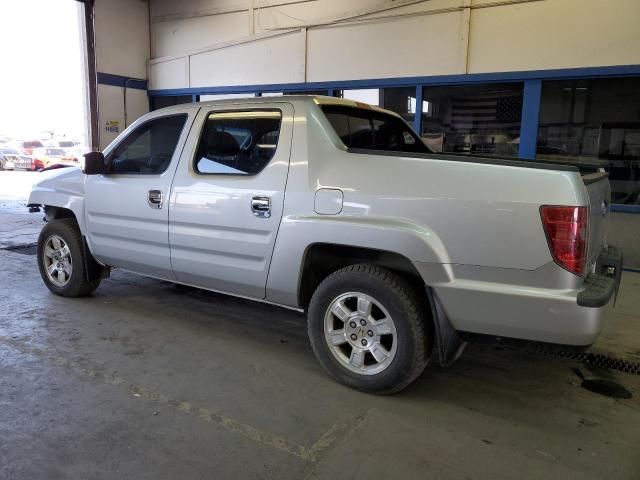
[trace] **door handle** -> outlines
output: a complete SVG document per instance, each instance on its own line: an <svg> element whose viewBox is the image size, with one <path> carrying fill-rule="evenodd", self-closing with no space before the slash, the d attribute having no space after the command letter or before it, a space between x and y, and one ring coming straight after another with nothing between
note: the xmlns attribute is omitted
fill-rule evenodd
<svg viewBox="0 0 640 480"><path fill-rule="evenodd" d="M163 197L162 191L158 190L149 190L147 200L150 207L154 209L162 209Z"/></svg>
<svg viewBox="0 0 640 480"><path fill-rule="evenodd" d="M271 215L271 198L266 196L254 196L251 201L251 209L254 215L258 217L265 218L269 218Z"/></svg>

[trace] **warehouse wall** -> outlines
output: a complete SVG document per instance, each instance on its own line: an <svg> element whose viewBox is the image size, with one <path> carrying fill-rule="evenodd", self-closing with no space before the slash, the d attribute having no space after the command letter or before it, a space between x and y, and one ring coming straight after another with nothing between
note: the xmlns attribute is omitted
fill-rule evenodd
<svg viewBox="0 0 640 480"><path fill-rule="evenodd" d="M456 74L634 64L640 64L640 49L634 48L640 41L636 20L640 17L640 3L636 0L525 0L518 2L511 0L353 0L348 2L331 0L151 0L151 50L150 73L151 89L261 84Z"/></svg>
<svg viewBox="0 0 640 480"><path fill-rule="evenodd" d="M147 65L150 55L149 4L141 0L96 0L94 12L95 19L96 57L97 72L137 79L147 79ZM121 86L106 85L98 83L98 105L100 148L104 149L116 136L137 118L148 111L147 91L139 89L126 88L126 122L125 118L125 89ZM111 122L117 122L117 130L112 126L109 132L106 127Z"/></svg>

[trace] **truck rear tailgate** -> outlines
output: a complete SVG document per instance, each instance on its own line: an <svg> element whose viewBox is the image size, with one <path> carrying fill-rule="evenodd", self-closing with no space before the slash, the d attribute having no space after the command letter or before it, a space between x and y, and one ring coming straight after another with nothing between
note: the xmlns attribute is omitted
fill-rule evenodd
<svg viewBox="0 0 640 480"><path fill-rule="evenodd" d="M590 204L588 259L587 271L591 270L603 248L607 245L607 238L609 219L609 208L611 197L611 191L607 173L603 172L597 172L595 173L583 174L582 177L589 195Z"/></svg>

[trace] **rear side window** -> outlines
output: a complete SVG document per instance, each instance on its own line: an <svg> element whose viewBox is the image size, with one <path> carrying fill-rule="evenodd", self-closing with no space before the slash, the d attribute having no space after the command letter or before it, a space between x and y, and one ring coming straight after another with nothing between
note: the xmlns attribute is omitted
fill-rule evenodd
<svg viewBox="0 0 640 480"><path fill-rule="evenodd" d="M221 174L254 175L262 171L274 156L277 148L279 138L282 113L278 110L256 110L252 111L235 111L213 112L208 115L200 139L194 162L194 170L201 174Z"/></svg>
<svg viewBox="0 0 640 480"><path fill-rule="evenodd" d="M336 105L325 105L321 107L331 125L344 144L347 148L389 151L414 152L431 152L416 134L409 128L405 122L396 116L364 108Z"/></svg>
<svg viewBox="0 0 640 480"><path fill-rule="evenodd" d="M156 118L142 124L133 131L119 144L111 155L110 164L110 173L119 174L162 174L169 166L187 118L187 114L180 114Z"/></svg>

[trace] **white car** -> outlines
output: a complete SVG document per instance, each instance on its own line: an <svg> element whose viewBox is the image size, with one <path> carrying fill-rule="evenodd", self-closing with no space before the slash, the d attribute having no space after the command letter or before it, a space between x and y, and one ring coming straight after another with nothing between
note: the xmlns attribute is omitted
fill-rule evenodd
<svg viewBox="0 0 640 480"><path fill-rule="evenodd" d="M31 169L31 157L24 155L20 153L16 150L11 148L0 148L0 170Z"/></svg>

